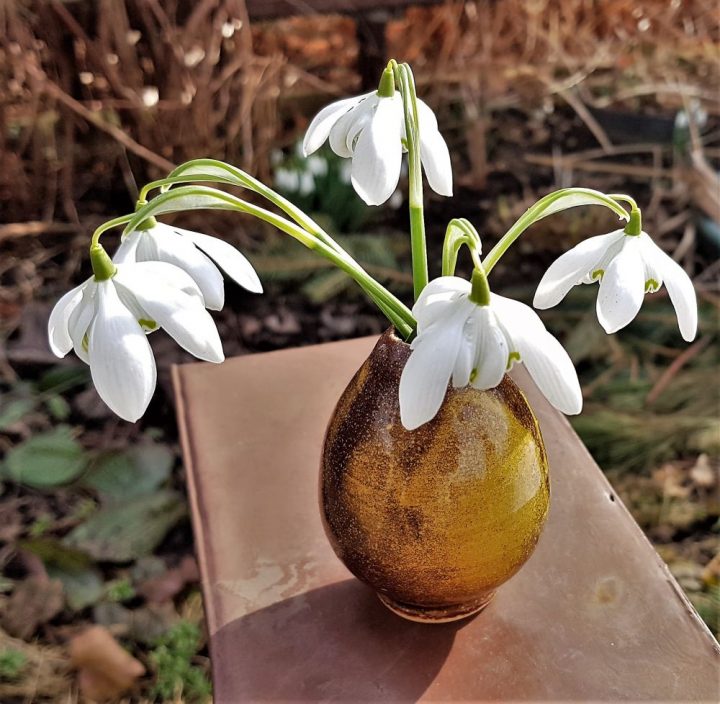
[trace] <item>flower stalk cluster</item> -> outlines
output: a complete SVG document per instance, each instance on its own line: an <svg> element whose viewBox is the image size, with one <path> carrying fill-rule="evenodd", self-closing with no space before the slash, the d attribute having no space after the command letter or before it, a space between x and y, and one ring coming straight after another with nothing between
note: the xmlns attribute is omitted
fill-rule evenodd
<svg viewBox="0 0 720 704"><path fill-rule="evenodd" d="M553 406L567 414L580 413L583 397L571 358L530 307L492 292L488 278L498 262L535 222L569 208L593 205L609 208L624 225L612 233L588 238L557 259L542 277L534 298L535 309L556 306L576 284L600 283L596 316L608 334L629 324L639 312L645 295L666 285L684 340L693 340L697 329L697 302L690 277L642 229L641 211L630 196L571 187L550 193L529 208L482 258L481 236L466 218L451 219L443 243L441 276L430 281L424 218L423 172L433 192L445 197L452 196L451 156L432 110L417 96L411 67L390 60L376 91L335 102L321 110L310 123L302 144L305 157L314 153L327 141L337 156L350 160L350 180L357 194L372 207L386 202L399 188L403 155L407 153L409 226L415 301L412 310L372 276L315 220L266 184L231 164L208 158L192 160L141 188L135 212L110 220L94 231L89 248L93 277L60 298L49 319L50 348L60 357L72 350L88 364L99 395L120 417L134 422L146 411L156 384L156 368L147 335L162 328L186 351L210 363L223 361L222 343L209 311L224 307L224 276L251 292L261 294L263 286L249 260L224 240L166 224L158 218L168 214L200 209L220 209L245 214L271 225L337 266L355 281L413 348L398 389L401 422L410 431L435 417L449 385L485 390L496 387L513 364L522 363ZM111 258L99 241L104 232L122 226L122 242ZM461 248L468 248L473 267L470 282L454 276ZM217 187L231 187L253 197L253 201Z"/></svg>

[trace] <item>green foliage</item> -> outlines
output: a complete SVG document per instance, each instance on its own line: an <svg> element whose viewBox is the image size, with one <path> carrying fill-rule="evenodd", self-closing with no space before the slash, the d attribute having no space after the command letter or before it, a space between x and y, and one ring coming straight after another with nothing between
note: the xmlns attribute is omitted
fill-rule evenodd
<svg viewBox="0 0 720 704"><path fill-rule="evenodd" d="M336 156L328 146L324 147L307 159L302 156L301 142L298 142L293 153L286 155L278 152L275 157L274 188L304 211L311 214L324 226L323 219L333 232L354 232L366 225L372 213L372 209L368 207L358 198L351 185L349 171L350 161Z"/></svg>
<svg viewBox="0 0 720 704"><path fill-rule="evenodd" d="M158 491L154 493L115 502L98 510L87 521L73 529L63 541L66 545L83 551L97 560L116 562L128 562L150 553L156 548L168 532L187 511L182 499L177 493L169 491Z"/></svg>
<svg viewBox="0 0 720 704"><path fill-rule="evenodd" d="M671 459L705 453L711 456L720 455L720 408L714 380L718 364L717 341L720 336L720 322L713 306L701 305L697 346L704 337L703 346L675 372L671 365L689 348L679 335L675 314L669 300L659 294L648 295L636 320L616 335L606 335L598 323L592 304L598 292L593 285L575 288L562 304L563 311L546 311L543 315L552 333L565 332L564 342L578 369L586 400L582 414L569 419L595 459L605 469L616 468L625 471L642 471Z"/></svg>
<svg viewBox="0 0 720 704"><path fill-rule="evenodd" d="M50 489L70 482L79 476L86 469L88 458L81 445L75 440L69 427L62 425L50 431L32 436L9 451L3 466L3 474L16 482L40 489Z"/></svg>
<svg viewBox="0 0 720 704"><path fill-rule="evenodd" d="M136 594L134 587L128 578L120 578L107 583L105 586L105 596L108 601L113 602L121 602L128 601L134 598Z"/></svg>
<svg viewBox="0 0 720 704"><path fill-rule="evenodd" d="M20 545L23 549L40 557L50 577L61 581L67 606L74 611L79 611L96 603L102 597L104 589L102 575L98 569L94 566L89 556L81 551L68 547L59 540L51 537L38 537L23 541Z"/></svg>
<svg viewBox="0 0 720 704"><path fill-rule="evenodd" d="M171 628L165 635L160 638L156 647L150 656L156 673L156 678L152 691L153 696L162 701L170 701L180 697L189 702L205 702L211 697L211 685L204 670L191 663L199 648L201 641L199 627L184 620Z"/></svg>
<svg viewBox="0 0 720 704"><path fill-rule="evenodd" d="M167 481L171 472L174 458L172 452L165 446L153 443L142 443L121 451L104 452L94 459L89 470L82 480L83 485L91 487L97 491L102 499L106 502L125 499L151 493Z"/></svg>
<svg viewBox="0 0 720 704"><path fill-rule="evenodd" d="M305 296L315 303L322 303L337 295L354 292L362 296L360 290L350 277L335 267L332 263L297 246L286 238L270 241L260 255L253 258L254 267L263 278L302 283L301 290ZM354 257L374 278L383 283L391 282L394 291L401 292L413 288L411 275L400 270L399 259L409 251L406 236L396 237L391 234L378 235L354 234L335 237L336 241Z"/></svg>
<svg viewBox="0 0 720 704"><path fill-rule="evenodd" d="M61 394L76 386L85 385L89 382L89 370L84 364L70 367L56 367L47 372L35 383L23 381L17 382L3 399L3 406L0 412L0 431L7 430L21 421L34 412L44 407L45 411L56 421L66 421L70 414L70 406Z"/></svg>
<svg viewBox="0 0 720 704"><path fill-rule="evenodd" d="M27 658L25 654L20 651L10 648L0 651L0 681L10 681L17 680L20 676L27 663Z"/></svg>

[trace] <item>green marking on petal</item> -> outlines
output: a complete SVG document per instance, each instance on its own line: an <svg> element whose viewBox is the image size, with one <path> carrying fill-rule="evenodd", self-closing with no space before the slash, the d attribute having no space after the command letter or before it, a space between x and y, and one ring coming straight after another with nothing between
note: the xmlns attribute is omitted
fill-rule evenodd
<svg viewBox="0 0 720 704"><path fill-rule="evenodd" d="M594 271L593 271L590 277L594 280L600 280L603 278L604 274L605 273L603 269L598 269Z"/></svg>
<svg viewBox="0 0 720 704"><path fill-rule="evenodd" d="M144 330L155 330L158 326L156 321L149 319L140 318L142 319L138 319L138 322Z"/></svg>
<svg viewBox="0 0 720 704"><path fill-rule="evenodd" d="M661 287L658 281L650 277L645 283L645 293L649 293L647 292L654 293Z"/></svg>
<svg viewBox="0 0 720 704"><path fill-rule="evenodd" d="M83 349L86 353L89 351L89 338L87 333L85 333L82 339L81 344L81 345Z"/></svg>
<svg viewBox="0 0 720 704"><path fill-rule="evenodd" d="M509 353L507 365L506 369L509 370L511 369L514 362L520 362L521 358L520 354L514 351Z"/></svg>
<svg viewBox="0 0 720 704"><path fill-rule="evenodd" d="M474 368L471 372L469 378L469 383L473 383L474 381L477 377L478 373L478 369Z"/></svg>

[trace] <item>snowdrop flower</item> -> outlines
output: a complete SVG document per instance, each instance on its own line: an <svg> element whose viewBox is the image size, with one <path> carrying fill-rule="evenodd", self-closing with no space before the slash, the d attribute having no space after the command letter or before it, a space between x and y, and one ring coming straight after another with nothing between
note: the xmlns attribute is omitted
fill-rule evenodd
<svg viewBox="0 0 720 704"><path fill-rule="evenodd" d="M149 229L133 231L124 239L113 258L115 264L158 261L172 264L186 272L194 281L201 292L206 307L212 310L220 310L224 304L224 282L218 266L222 268L229 277L242 287L254 293L262 293L262 285L250 262L233 246L218 238L156 222Z"/></svg>
<svg viewBox="0 0 720 704"><path fill-rule="evenodd" d="M186 272L166 262L118 263L113 276L100 281L94 276L62 297L51 312L48 327L50 347L58 357L64 357L71 349L90 366L92 380L101 398L118 416L134 423L145 411L156 386L156 365L146 333L161 327L183 348L200 359L218 363L224 360L221 342L213 320L205 308L200 288ZM112 265L102 249L110 269Z"/></svg>
<svg viewBox="0 0 720 704"><path fill-rule="evenodd" d="M417 336L411 344L412 351L401 377L399 392L401 420L406 429L413 430L433 418L441 407L450 379L456 389L470 385L479 390L494 388L516 361L523 362L540 390L555 407L567 414L578 414L582 407L582 394L575 369L566 351L547 330L535 312L525 304L491 293L489 305L478 305L470 299L471 283L452 275L434 279L424 288L413 309L417 324Z"/></svg>
<svg viewBox="0 0 720 704"><path fill-rule="evenodd" d="M679 264L659 248L644 231L637 235L627 234L623 229L608 234L592 237L585 240L558 258L549 268L541 280L534 298L534 307L545 310L558 304L575 285L599 281L600 287L596 305L598 320L607 333L613 333L629 324L638 315L646 292L655 293L664 283L676 312L682 337L687 341L694 340L697 329L697 305L695 292L691 280Z"/></svg>
<svg viewBox="0 0 720 704"><path fill-rule="evenodd" d="M328 139L332 149L338 156L352 159L352 184L358 194L369 205L380 205L390 198L399 181L405 133L403 100L398 92L383 98L378 91L335 102L321 110L311 122L303 142L304 156L312 154ZM435 115L423 101L417 100L420 141L420 156L430 187L440 195L452 196L452 172L448 147L439 131Z"/></svg>

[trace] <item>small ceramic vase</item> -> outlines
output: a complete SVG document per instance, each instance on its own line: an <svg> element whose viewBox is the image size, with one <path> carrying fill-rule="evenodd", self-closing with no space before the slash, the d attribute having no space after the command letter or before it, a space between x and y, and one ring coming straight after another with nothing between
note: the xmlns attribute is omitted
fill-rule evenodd
<svg viewBox="0 0 720 704"><path fill-rule="evenodd" d="M446 622L474 615L486 606L497 588L517 572L533 553L549 508L549 486L546 453L536 418L521 391L507 375L497 388L487 391L450 388L437 417L416 430L407 432L400 422L398 390L401 373L410 353L410 347L389 331L384 334L342 394L327 428L321 463L320 500L324 528L337 555L354 575L372 587L386 606L404 618L425 622Z"/></svg>

